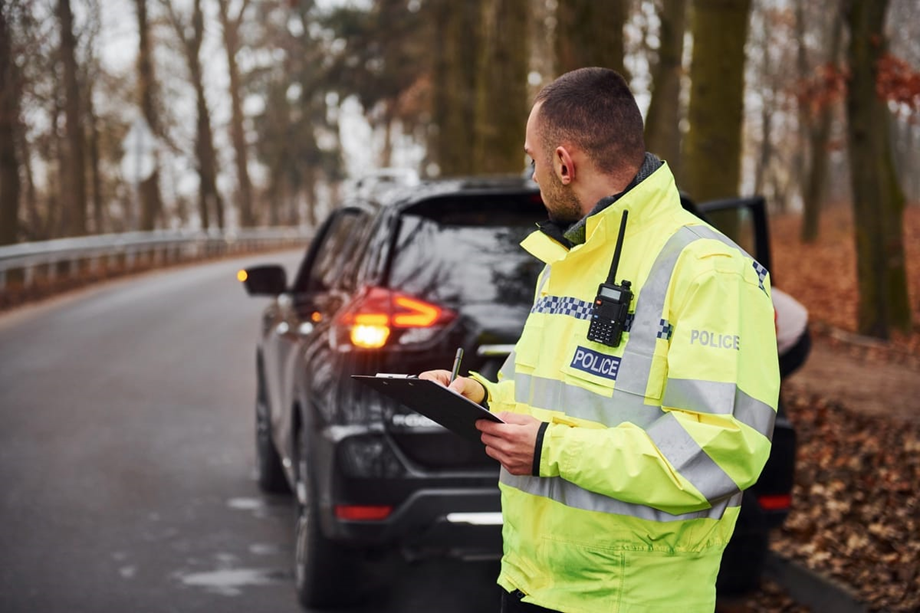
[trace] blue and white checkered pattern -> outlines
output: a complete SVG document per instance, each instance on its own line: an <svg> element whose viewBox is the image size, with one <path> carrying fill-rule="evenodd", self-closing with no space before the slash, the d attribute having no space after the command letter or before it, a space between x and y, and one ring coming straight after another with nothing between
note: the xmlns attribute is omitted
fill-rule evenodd
<svg viewBox="0 0 920 613"><path fill-rule="evenodd" d="M755 260L752 265L757 273L759 278L759 285L760 289L766 291L763 283L768 273L767 269Z"/></svg>
<svg viewBox="0 0 920 613"><path fill-rule="evenodd" d="M670 340L673 332L673 327L666 319L660 319L659 330L657 333L657 338L661 339Z"/></svg>
<svg viewBox="0 0 920 613"><path fill-rule="evenodd" d="M571 297L544 296L531 308L531 313L539 313L568 315L580 319L590 319L592 314L592 303Z"/></svg>
<svg viewBox="0 0 920 613"><path fill-rule="evenodd" d="M624 331L629 332L634 321L635 317L635 313L628 313L624 325Z"/></svg>

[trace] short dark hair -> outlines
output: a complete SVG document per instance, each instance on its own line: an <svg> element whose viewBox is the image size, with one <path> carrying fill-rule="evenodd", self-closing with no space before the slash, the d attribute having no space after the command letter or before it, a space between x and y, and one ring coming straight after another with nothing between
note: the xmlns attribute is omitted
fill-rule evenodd
<svg viewBox="0 0 920 613"><path fill-rule="evenodd" d="M578 69L564 74L543 88L537 95L535 103L541 103L538 126L549 154L567 140L583 149L601 172L613 174L627 170L638 171L644 159L645 149L642 117L632 93L623 77L612 69L593 67Z"/></svg>

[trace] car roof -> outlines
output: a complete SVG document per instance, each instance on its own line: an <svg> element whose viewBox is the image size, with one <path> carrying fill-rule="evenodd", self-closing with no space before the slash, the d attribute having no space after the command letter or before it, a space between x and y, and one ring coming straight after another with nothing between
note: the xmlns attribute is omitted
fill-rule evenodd
<svg viewBox="0 0 920 613"><path fill-rule="evenodd" d="M518 175L512 176L482 176L424 180L412 185L395 183L380 184L378 189L371 190L356 198L382 207L390 207L402 210L411 207L420 202L445 197L507 194L511 195L540 194L537 186L528 178Z"/></svg>

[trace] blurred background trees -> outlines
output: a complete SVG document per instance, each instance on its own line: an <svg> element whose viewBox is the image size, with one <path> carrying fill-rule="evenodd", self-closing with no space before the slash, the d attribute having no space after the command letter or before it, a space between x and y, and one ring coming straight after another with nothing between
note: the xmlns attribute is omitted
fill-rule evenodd
<svg viewBox="0 0 920 613"><path fill-rule="evenodd" d="M816 240L822 208L852 203L859 227L860 279L875 279L876 287L864 287L867 318L861 329L879 336L908 325L901 226L904 205L920 200L920 23L916 19L916 0L830 0L824 3L791 0L317 0L0 0L0 244L84 234L167 228L231 228L265 225L313 225L348 192L349 181L382 166L412 167L423 177L524 172L523 129L533 94L560 73L586 64L613 67L628 76L645 116L648 147L670 163L682 188L697 200L763 192L774 211L803 213L802 240ZM150 154L142 160L124 147L126 134L139 124L149 132Z"/></svg>

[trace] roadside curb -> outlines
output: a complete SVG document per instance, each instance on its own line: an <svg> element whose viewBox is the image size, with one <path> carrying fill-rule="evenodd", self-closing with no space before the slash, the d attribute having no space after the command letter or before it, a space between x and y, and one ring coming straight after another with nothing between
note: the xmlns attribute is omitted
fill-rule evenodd
<svg viewBox="0 0 920 613"><path fill-rule="evenodd" d="M765 574L784 588L795 601L809 607L816 613L828 612L841 613L868 613L869 609L857 599L849 588L804 566L797 562L784 558L773 552L768 552L765 568Z"/></svg>

